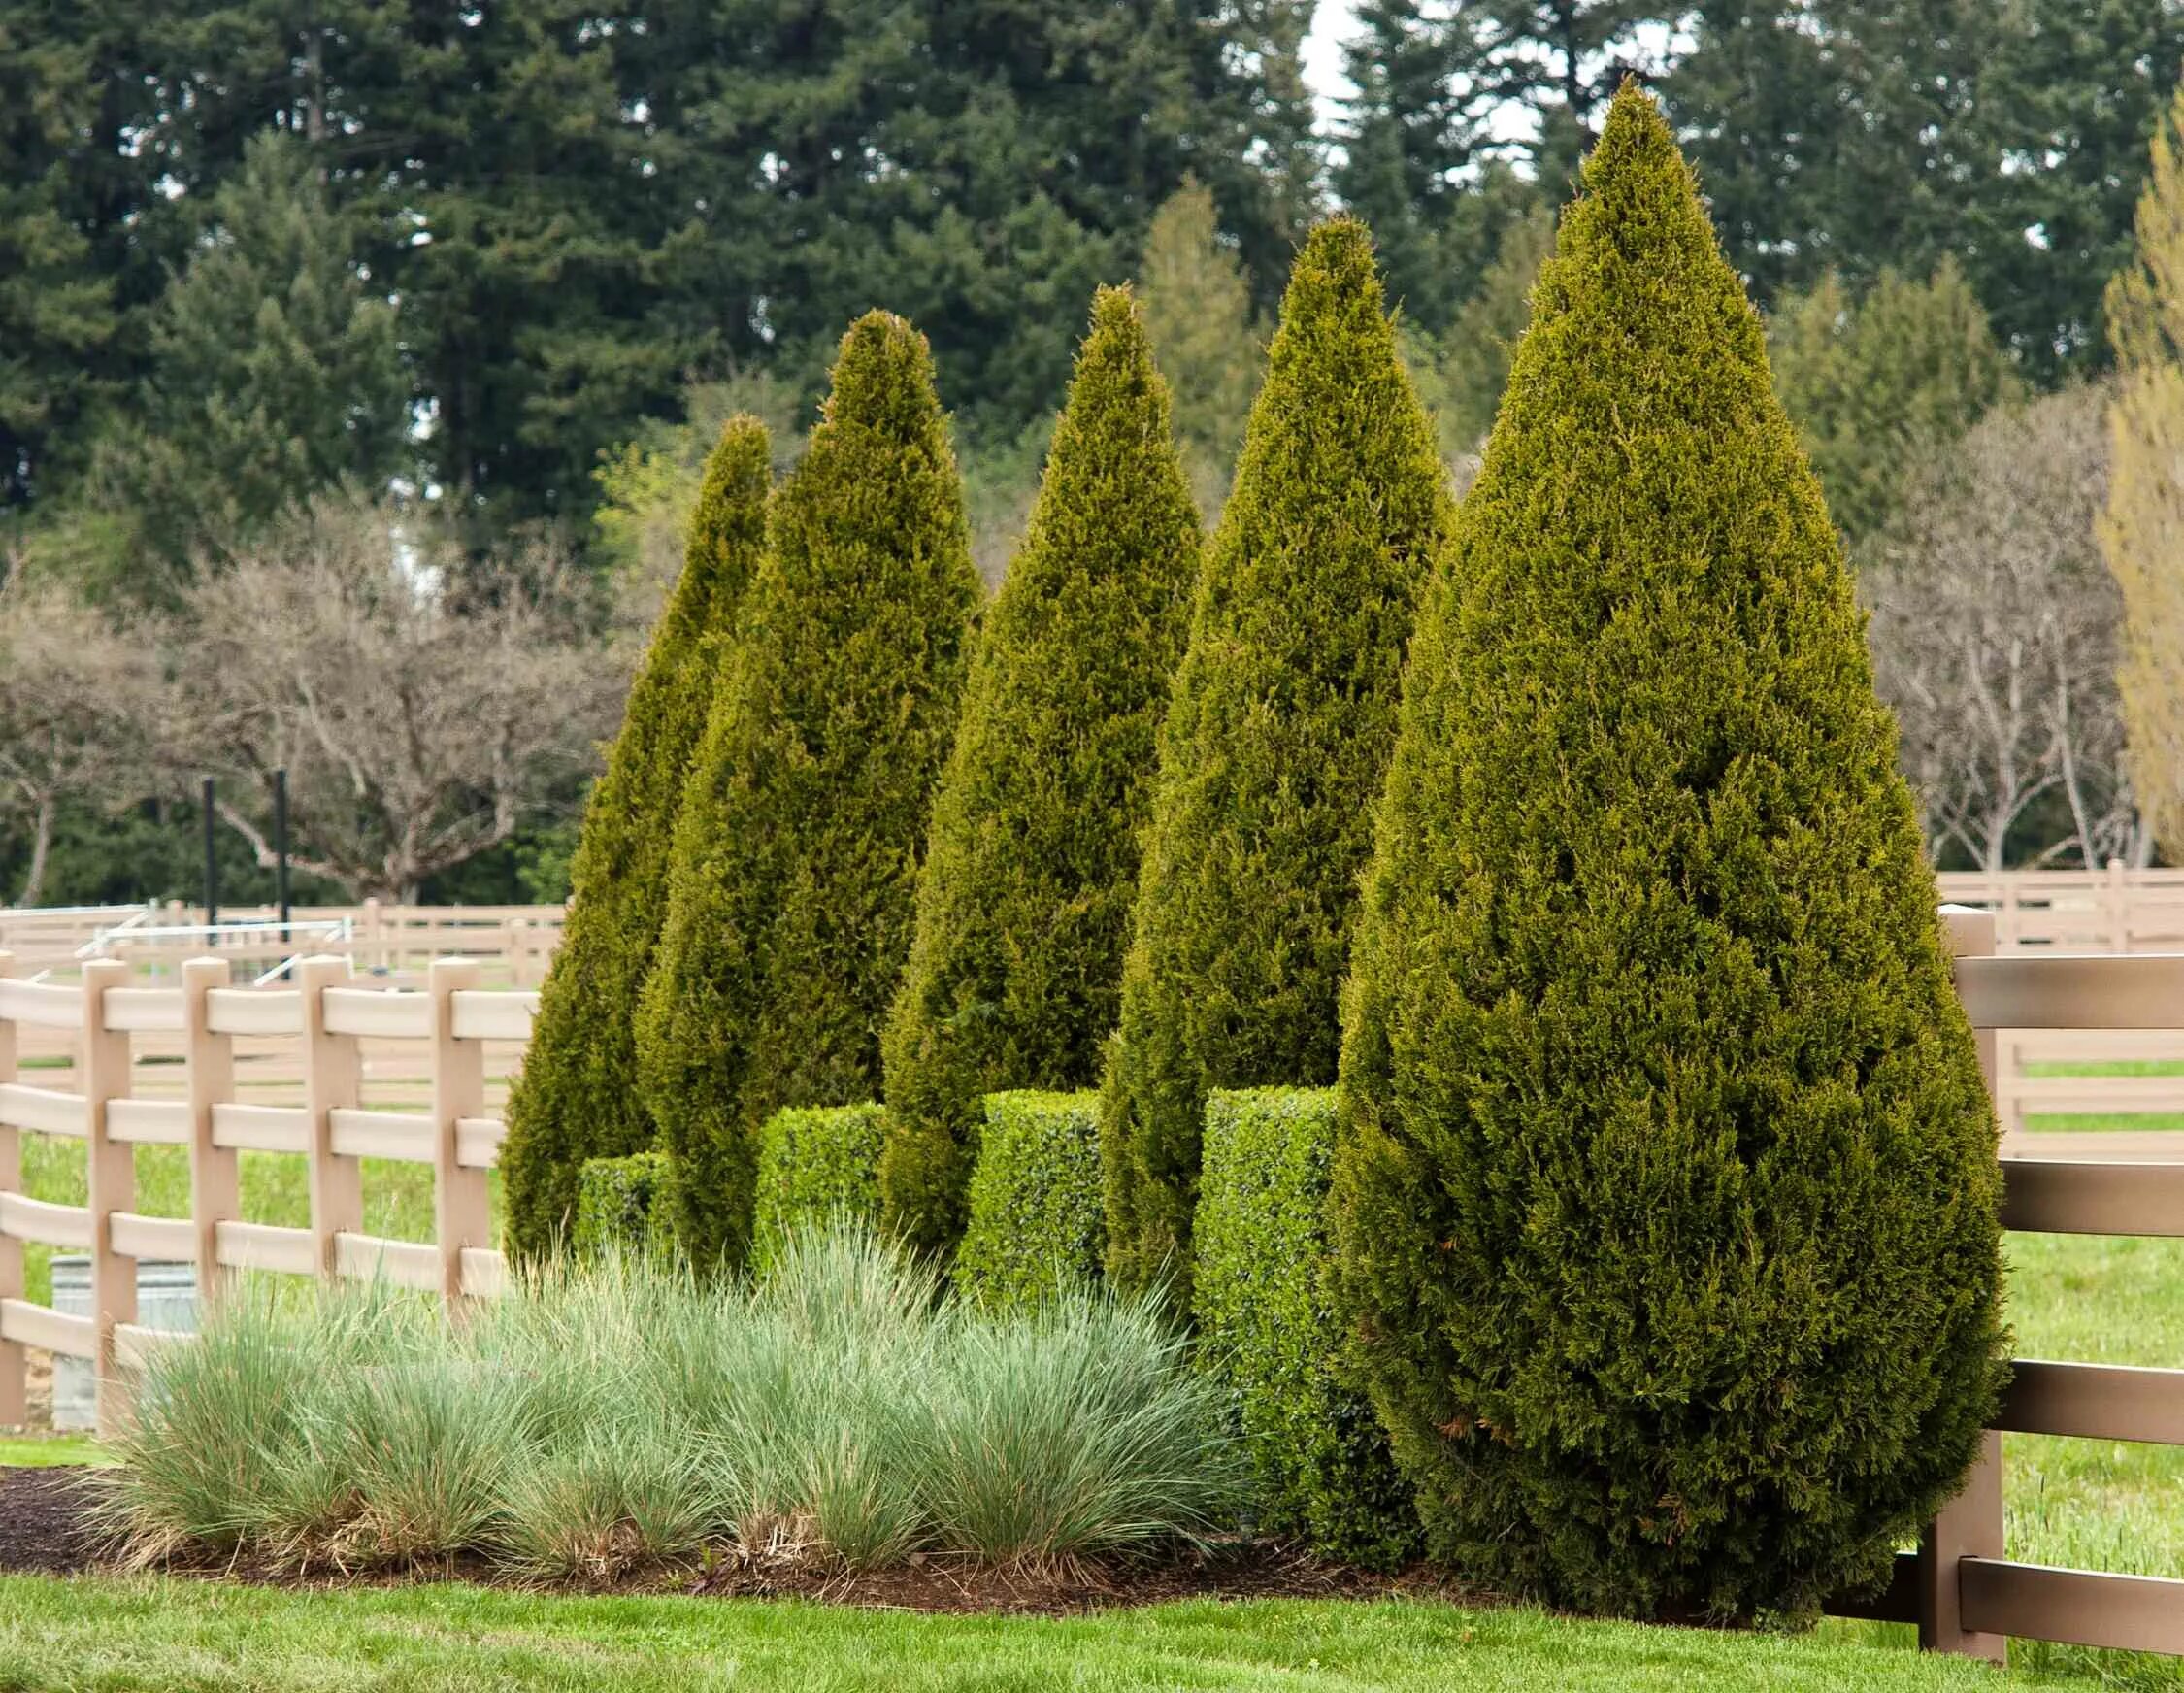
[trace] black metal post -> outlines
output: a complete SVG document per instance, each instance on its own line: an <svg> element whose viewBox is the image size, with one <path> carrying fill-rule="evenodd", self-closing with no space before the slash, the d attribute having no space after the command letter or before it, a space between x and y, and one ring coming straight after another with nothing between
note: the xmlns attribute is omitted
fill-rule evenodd
<svg viewBox="0 0 2184 1693"><path fill-rule="evenodd" d="M214 778L206 777L202 783L203 843L204 858L204 895L208 927L216 927L218 920L218 892L215 851L215 798Z"/></svg>
<svg viewBox="0 0 2184 1693"><path fill-rule="evenodd" d="M273 825L276 861L276 895L281 927L280 938L284 947L291 938L289 928L291 913L287 823L287 780L285 768L276 769L273 778Z"/></svg>

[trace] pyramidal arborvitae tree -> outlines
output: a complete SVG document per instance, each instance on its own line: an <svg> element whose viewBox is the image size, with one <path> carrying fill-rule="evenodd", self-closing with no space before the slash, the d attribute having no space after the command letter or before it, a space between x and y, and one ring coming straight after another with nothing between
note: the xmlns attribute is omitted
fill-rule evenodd
<svg viewBox="0 0 2184 1693"><path fill-rule="evenodd" d="M1110 1276L1127 1288L1165 1279L1185 1310L1205 1098L1212 1088L1332 1082L1340 1046L1338 999L1399 692L1401 664L1419 587L1447 527L1449 507L1432 427L1403 371L1367 228L1340 217L1313 229L1296 259L1232 490L1202 570L1187 646L1161 732L1158 781L1124 971L1119 1030L1104 1079L1101 1134Z"/></svg>
<svg viewBox="0 0 2184 1693"><path fill-rule="evenodd" d="M1874 696L1858 605L1821 493L1771 388L1761 323L1718 248L1695 183L1651 99L1629 83L1615 102L1539 286L1497 425L1414 638L1346 1002L1335 1197L1341 1281L1364 1378L1416 1494L1434 1552L1472 1576L1565 1605L1635 1614L1809 1615L1829 1592L1884 1580L1894 1548L1960 1484L2002 1377L1996 1126L1959 1003L1891 718Z"/></svg>
<svg viewBox="0 0 2184 1693"><path fill-rule="evenodd" d="M519 1258L536 1259L566 1243L573 1223L580 1167L586 1159L618 1157L648 1147L656 1130L636 1093L635 1017L666 913L669 846L693 754L704 731L720 665L763 545L770 464L768 432L755 417L730 418L708 459L687 540L684 566L652 635L631 691L621 728L585 808L573 874L574 904L544 986L535 1030L508 1105L509 1134L503 1152L508 1245Z"/></svg>
<svg viewBox="0 0 2184 1693"><path fill-rule="evenodd" d="M890 1226L917 1248L942 1254L961 1237L987 1093L1006 1089L1076 1090L1097 1085L1104 1044L1116 1023L1121 967L1154 771L1154 741L1185 632L1202 542L1190 489L1170 432L1170 399L1130 291L1100 289L1024 541L985 619L967 690L963 722L936 805L909 966L883 1040L888 1125L879 1181Z"/></svg>
<svg viewBox="0 0 2184 1693"><path fill-rule="evenodd" d="M916 875L936 781L953 740L980 585L971 561L961 486L924 337L898 316L874 312L844 335L820 424L770 506L767 548L743 610L736 663L715 699L673 841L668 919L637 1024L641 1085L670 1161L670 1197L682 1245L700 1265L739 1263L747 1245L759 1129L777 1109L871 1101L881 1089L880 1032L910 942Z"/></svg>

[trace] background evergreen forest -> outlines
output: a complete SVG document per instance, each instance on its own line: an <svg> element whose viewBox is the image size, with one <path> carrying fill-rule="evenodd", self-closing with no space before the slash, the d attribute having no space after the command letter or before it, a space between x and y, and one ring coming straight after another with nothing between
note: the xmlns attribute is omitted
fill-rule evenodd
<svg viewBox="0 0 2184 1693"><path fill-rule="evenodd" d="M1859 560L1918 557L1952 520L1920 486L1965 483L1951 457L1990 406L2035 404L2109 365L2102 289L2127 260L2154 128L2184 69L2184 0L1818 0L1665 8L1631 0L1362 0L1348 9L1347 97L1316 105L1301 69L1315 0L637 0L613 10L560 0L0 0L0 579L42 579L118 615L182 616L205 574L278 548L297 513L358 499L437 529L483 600L502 596L513 555L547 545L609 605L651 603L678 559L705 451L734 411L765 418L782 470L796 456L843 326L871 306L903 313L930 339L963 470L977 564L992 584L1020 538L1085 301L1098 282L1137 278L1197 499L1208 519L1223 499L1287 262L1313 217L1347 207L1373 227L1415 380L1458 485L1468 480L1576 160L1626 70L1650 83L1699 175L1726 250L1769 316L1777 382ZM167 780L60 793L39 897L47 902L196 891L189 754ZM586 762L551 748L517 833L407 883L423 897L514 899L561 892ZM2118 780L2093 820L2066 815L2051 782L1996 825L1929 827L1950 863L2150 850ZM20 798L0 794L0 899L21 896L31 846ZM232 898L265 879L236 840ZM231 788L263 822L263 783ZM1906 627L1933 598L1913 581Z"/></svg>

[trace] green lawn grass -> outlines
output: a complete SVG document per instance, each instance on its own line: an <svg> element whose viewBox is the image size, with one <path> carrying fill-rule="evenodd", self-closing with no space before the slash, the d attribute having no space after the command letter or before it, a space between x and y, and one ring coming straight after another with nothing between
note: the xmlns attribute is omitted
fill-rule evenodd
<svg viewBox="0 0 2184 1693"><path fill-rule="evenodd" d="M795 1605L672 1598L566 1598L442 1585L396 1590L304 1593L155 1580L66 1580L0 1578L0 1689L258 1689L301 1693L613 1689L616 1693L794 1688L799 1693L995 1693L1079 1689L1291 1689L1299 1693L1381 1689L1438 1693L1918 1693L2041 1686L2089 1691L2101 1683L2086 1677L1995 1673L1979 1665L1841 1641L1579 1622L1518 1610L1470 1610L1431 1602L1197 1602L1074 1619L939 1617Z"/></svg>
<svg viewBox="0 0 2184 1693"><path fill-rule="evenodd" d="M365 1233L390 1239L428 1242L434 1238L433 1178L431 1168L408 1162L362 1159ZM302 1154L244 1151L238 1154L242 1212L245 1220L298 1227L309 1225L308 1171ZM57 1204L82 1205L86 1199L85 1156L83 1143L35 1134L22 1137L23 1190L32 1198ZM136 1149L137 1212L158 1216L186 1216L190 1208L186 1149L175 1146L141 1146ZM32 1243L25 1247L26 1297L39 1304L50 1304L50 1248ZM501 1197L499 1172L493 1171L489 1182L494 1231L498 1238Z"/></svg>
<svg viewBox="0 0 2184 1693"><path fill-rule="evenodd" d="M95 1444L87 1436L30 1434L18 1436L0 1435L0 1467L43 1468L98 1464L106 1461Z"/></svg>

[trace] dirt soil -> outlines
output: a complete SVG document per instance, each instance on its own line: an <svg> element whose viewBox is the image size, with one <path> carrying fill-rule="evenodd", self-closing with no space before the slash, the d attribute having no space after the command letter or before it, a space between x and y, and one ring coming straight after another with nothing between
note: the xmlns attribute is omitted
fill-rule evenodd
<svg viewBox="0 0 2184 1693"><path fill-rule="evenodd" d="M1055 1615L1188 1599L1437 1596L1478 1602L1424 1569L1380 1576L1314 1560L1269 1542L1238 1541L1143 1561L1071 1564L1050 1570L985 1569L968 1558L924 1553L894 1569L855 1575L802 1559L745 1559L726 1554L699 1568L639 1571L617 1579L563 1584L563 1591L680 1593L722 1598L799 1598L852 1607L939 1612ZM86 1522L100 1484L99 1472L78 1468L29 1469L0 1467L0 1574L68 1574L103 1568ZM169 1574L311 1589L338 1586L381 1586L453 1578L490 1585L517 1585L482 1559L465 1558L389 1570L283 1570L237 1559L182 1560L163 1566Z"/></svg>

